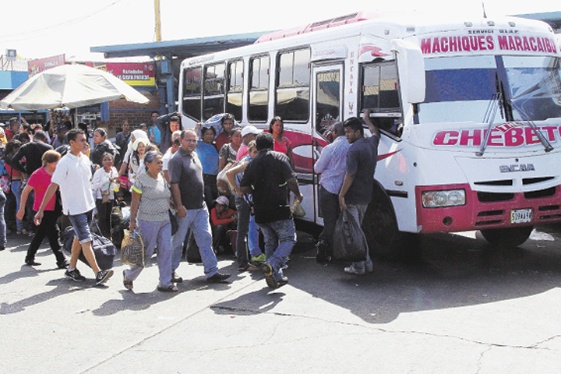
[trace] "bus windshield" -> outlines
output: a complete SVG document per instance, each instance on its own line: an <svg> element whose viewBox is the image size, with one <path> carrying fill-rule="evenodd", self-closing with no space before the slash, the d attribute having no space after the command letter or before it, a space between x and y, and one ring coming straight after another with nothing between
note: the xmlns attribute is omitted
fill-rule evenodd
<svg viewBox="0 0 561 374"><path fill-rule="evenodd" d="M490 101L499 94L501 105L494 121L537 121L561 117L561 81L560 58L547 56L471 56L467 57L455 57L426 59L426 101L419 105L419 123L460 122L483 122Z"/></svg>

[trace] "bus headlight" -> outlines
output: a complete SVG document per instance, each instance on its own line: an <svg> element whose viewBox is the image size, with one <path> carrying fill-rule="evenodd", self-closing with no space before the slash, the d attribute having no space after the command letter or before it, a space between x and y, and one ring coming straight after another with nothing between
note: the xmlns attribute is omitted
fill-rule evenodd
<svg viewBox="0 0 561 374"><path fill-rule="evenodd" d="M431 191L426 191L422 193L422 201L423 207L428 208L434 208L456 206L465 205L465 190L461 189L459 190Z"/></svg>

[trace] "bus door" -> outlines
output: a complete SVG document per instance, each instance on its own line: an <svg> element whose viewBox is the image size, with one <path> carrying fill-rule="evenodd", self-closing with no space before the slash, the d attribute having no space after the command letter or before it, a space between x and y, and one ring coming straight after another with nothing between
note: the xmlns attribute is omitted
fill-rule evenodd
<svg viewBox="0 0 561 374"><path fill-rule="evenodd" d="M314 163L319 157L323 148L332 142L331 125L336 122L342 120L343 75L343 63L312 65L312 84L314 88L312 91L312 120L311 125L313 156ZM323 224L322 212L319 206L319 184L320 176L312 172L313 181L314 211L314 215L316 223ZM305 196L312 196L311 192Z"/></svg>

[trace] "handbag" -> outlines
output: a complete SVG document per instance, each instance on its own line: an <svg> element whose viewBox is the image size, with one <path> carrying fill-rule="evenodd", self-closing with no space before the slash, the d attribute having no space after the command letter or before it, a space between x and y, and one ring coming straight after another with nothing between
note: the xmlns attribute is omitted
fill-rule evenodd
<svg viewBox="0 0 561 374"><path fill-rule="evenodd" d="M336 223L333 239L333 260L354 261L364 261L366 258L367 241L365 235L357 221L354 218L347 210L342 210Z"/></svg>
<svg viewBox="0 0 561 374"><path fill-rule="evenodd" d="M168 210L171 227L171 235L173 235L177 232L178 228L178 224L177 219L175 215L172 211L171 209L169 210Z"/></svg>
<svg viewBox="0 0 561 374"><path fill-rule="evenodd" d="M142 237L140 233L135 230L132 234L129 230L124 230L124 238L121 245L121 262L124 264L143 267L145 266L145 262L144 245Z"/></svg>
<svg viewBox="0 0 561 374"><path fill-rule="evenodd" d="M101 192L102 196L102 203L108 203L110 200L110 191L108 190Z"/></svg>

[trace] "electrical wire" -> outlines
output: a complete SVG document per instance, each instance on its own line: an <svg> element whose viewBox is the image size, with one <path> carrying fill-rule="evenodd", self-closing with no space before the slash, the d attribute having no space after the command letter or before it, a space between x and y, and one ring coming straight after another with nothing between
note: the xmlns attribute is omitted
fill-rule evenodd
<svg viewBox="0 0 561 374"><path fill-rule="evenodd" d="M91 13L82 15L78 17L56 24L43 27L38 29L21 32L10 34L5 34L0 36L0 41L5 42L11 42L31 39L35 37L42 36L37 34L54 29L61 27L70 25L75 23L92 17L123 1L124 0L116 0L111 3Z"/></svg>

